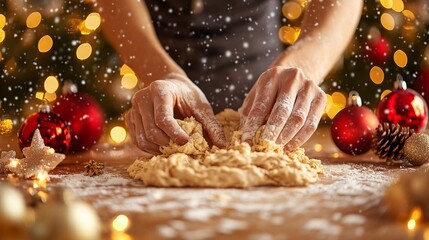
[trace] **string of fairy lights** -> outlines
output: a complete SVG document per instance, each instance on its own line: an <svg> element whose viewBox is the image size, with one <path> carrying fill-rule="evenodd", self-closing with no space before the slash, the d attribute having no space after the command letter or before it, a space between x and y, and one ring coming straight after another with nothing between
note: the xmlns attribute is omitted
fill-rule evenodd
<svg viewBox="0 0 429 240"><path fill-rule="evenodd" d="M406 31L413 31L416 19L416 17L412 10L406 9L403 0L380 0L379 3L384 9L379 18L380 24L386 31L394 31L400 23ZM278 35L279 39L286 45L293 45L300 35L301 29L299 26L306 8L308 4L308 0L288 0L283 5L281 10L283 15L287 20L287 24L279 28ZM56 100L57 96L62 80L60 76L50 75L44 78L44 92L36 92L36 98L43 99L52 102ZM326 94L328 100L325 110L325 116L331 119L341 110L345 107L347 102L346 93L338 91ZM101 22L101 17L99 13L95 12L91 12L83 19L79 20L76 26L81 35L86 36L94 33L100 28ZM124 89L134 91L138 84L138 78L130 67L124 64L120 69L120 86ZM94 55L94 49L90 42L75 42L75 55L77 59L84 61ZM369 70L368 75L372 82L377 85L382 84L385 79L385 71L382 66L373 65ZM55 42L52 36L47 34L39 38L37 45L39 53L45 53L53 50ZM25 22L27 29L35 29L39 27L43 21L43 13L35 11L28 14ZM116 143L121 143L126 137L126 131L123 126L123 124L112 126L109 130L112 140ZM401 68L405 68L408 63L408 54L406 49L396 49L393 54L393 60L396 65ZM0 45L5 38L6 33L3 29L7 23L6 15L0 14ZM371 36L381 35L379 29L373 27L370 31ZM380 93L380 100L392 90L386 89ZM14 68L13 62L8 62L5 69ZM428 47L425 54L429 56L429 49ZM2 59L0 50L0 60Z"/></svg>

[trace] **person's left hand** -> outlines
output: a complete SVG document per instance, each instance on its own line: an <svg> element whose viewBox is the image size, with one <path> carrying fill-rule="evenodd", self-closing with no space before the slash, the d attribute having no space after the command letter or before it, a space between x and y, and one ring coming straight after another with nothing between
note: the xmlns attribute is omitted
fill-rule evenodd
<svg viewBox="0 0 429 240"><path fill-rule="evenodd" d="M251 144L254 136L258 128L264 124L266 125L261 137L268 140L274 141L278 144L284 145L285 150L290 151L300 146L309 139L316 129L323 113L326 102L326 95L320 87L310 79L306 78L301 70L297 68L289 68L278 66L269 69L262 74L250 91L239 110L241 119L239 120L243 130L242 141Z"/></svg>

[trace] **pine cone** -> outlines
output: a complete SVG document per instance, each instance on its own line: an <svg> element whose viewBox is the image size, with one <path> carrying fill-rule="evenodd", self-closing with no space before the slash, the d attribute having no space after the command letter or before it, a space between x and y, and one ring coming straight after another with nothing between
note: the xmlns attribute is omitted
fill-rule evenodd
<svg viewBox="0 0 429 240"><path fill-rule="evenodd" d="M414 134L414 130L407 127L402 127L398 124L391 124L385 122L377 127L373 135L373 140L372 147L376 155L380 157L381 159L385 159L389 162L402 162L404 158L404 153L403 148L406 141L410 136Z"/></svg>
<svg viewBox="0 0 429 240"><path fill-rule="evenodd" d="M87 165L85 165L85 171L87 175L91 177L96 175L100 175L103 174L104 164L105 163L99 163L91 159Z"/></svg>

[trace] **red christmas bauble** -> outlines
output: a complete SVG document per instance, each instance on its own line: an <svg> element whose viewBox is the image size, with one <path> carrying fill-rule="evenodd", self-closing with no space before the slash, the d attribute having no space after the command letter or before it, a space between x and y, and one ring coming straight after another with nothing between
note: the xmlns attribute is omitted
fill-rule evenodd
<svg viewBox="0 0 429 240"><path fill-rule="evenodd" d="M345 153L355 155L363 154L371 149L372 141L372 135L379 123L377 116L368 108L361 105L361 101L359 95L355 92L351 92L349 99L349 106L343 109L333 118L331 128L331 135L334 142L339 149Z"/></svg>
<svg viewBox="0 0 429 240"><path fill-rule="evenodd" d="M53 105L53 112L59 115L69 126L72 139L71 142L70 150L75 152L89 149L93 145L98 142L102 134L104 123L104 115L102 109L94 98L88 94L80 93L66 93L59 98Z"/></svg>
<svg viewBox="0 0 429 240"><path fill-rule="evenodd" d="M390 45L388 41L383 37L380 37L376 39L371 39L365 47L365 53L369 58L372 61L377 63L381 63L386 61L389 57L390 53Z"/></svg>
<svg viewBox="0 0 429 240"><path fill-rule="evenodd" d="M69 149L71 141L71 137L70 132L64 120L60 117L53 113L49 111L49 107L46 105L42 106L39 112L32 114L25 119L21 126L18 134L19 140L19 145L21 150L25 147L30 146L35 130L39 129L45 145L50 147L54 149L56 153L61 153L66 154Z"/></svg>
<svg viewBox="0 0 429 240"><path fill-rule="evenodd" d="M428 118L428 110L427 105L424 99L415 91L407 88L405 83L403 80L399 79L396 83L395 89L390 93L383 98L379 103L377 109L377 114L380 122L384 122L397 123L402 126L407 126L413 129L418 133L426 129Z"/></svg>

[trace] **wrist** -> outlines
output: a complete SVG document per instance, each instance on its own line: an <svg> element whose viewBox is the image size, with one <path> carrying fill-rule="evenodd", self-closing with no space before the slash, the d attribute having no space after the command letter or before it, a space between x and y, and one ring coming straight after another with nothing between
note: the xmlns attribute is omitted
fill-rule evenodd
<svg viewBox="0 0 429 240"><path fill-rule="evenodd" d="M317 64L314 60L307 58L301 51L301 54L296 51L291 51L286 50L274 61L270 67L275 67L277 66L289 68L296 68L301 70L304 75L307 79L312 81L318 85L322 82L326 74L323 70L322 64Z"/></svg>
<svg viewBox="0 0 429 240"><path fill-rule="evenodd" d="M135 71L139 79L139 88L150 85L153 81L165 79L171 74L176 74L186 76L186 74L182 68L175 62L174 62L166 52L159 52L151 54L146 53L144 58L140 58L136 57L135 60L136 64ZM148 56L153 56L150 58L146 57Z"/></svg>

